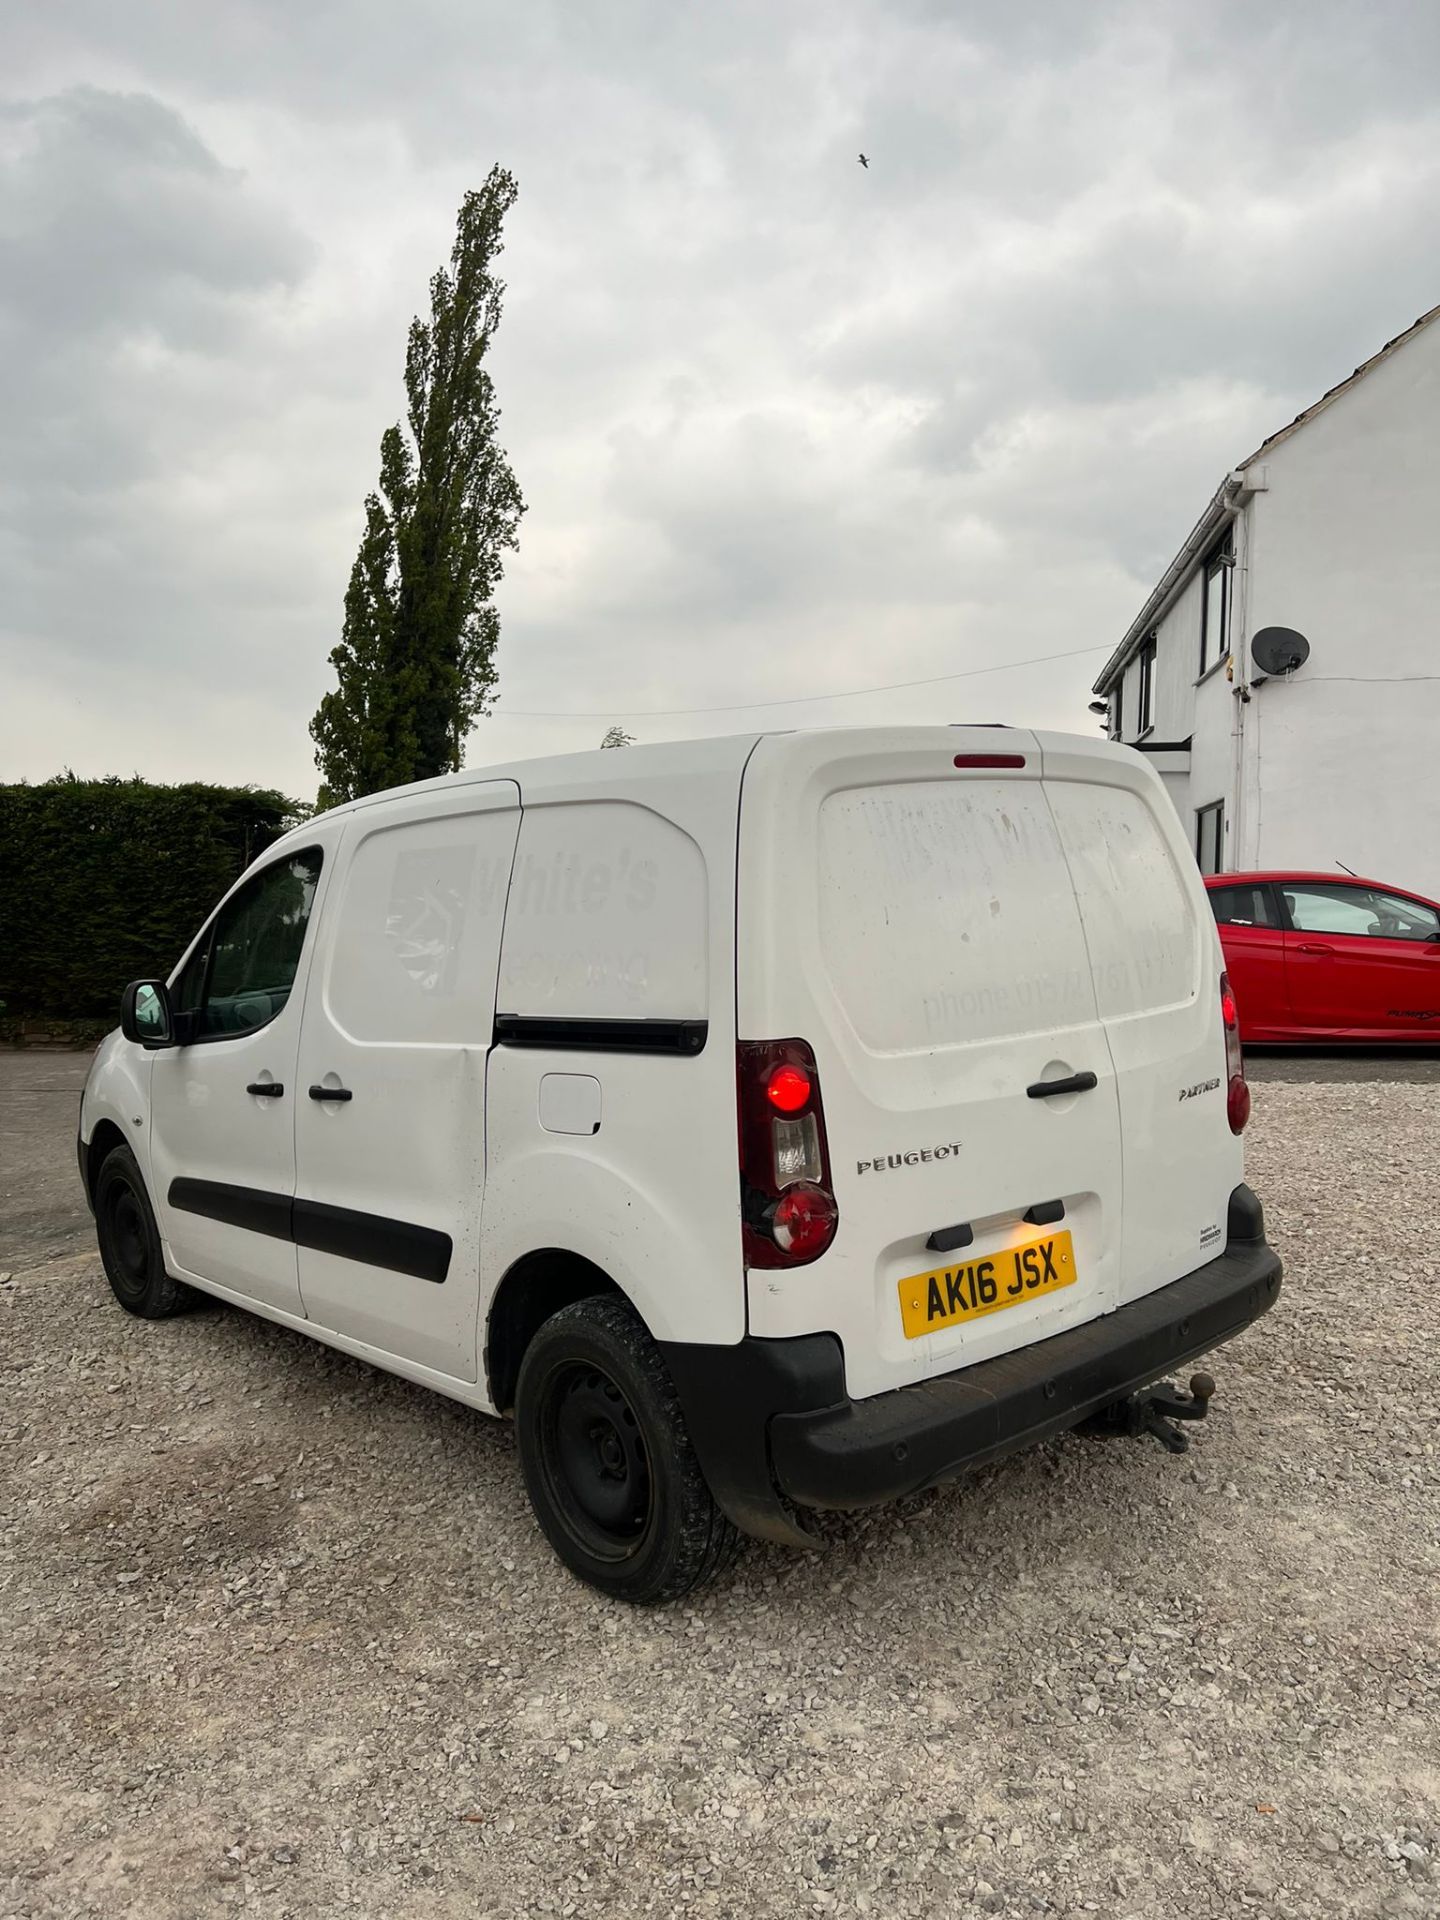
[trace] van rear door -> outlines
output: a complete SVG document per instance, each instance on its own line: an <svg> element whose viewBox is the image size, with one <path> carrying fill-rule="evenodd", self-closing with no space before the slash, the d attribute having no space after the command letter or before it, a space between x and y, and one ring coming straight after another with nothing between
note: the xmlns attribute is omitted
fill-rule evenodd
<svg viewBox="0 0 1440 1920"><path fill-rule="evenodd" d="M805 1039L815 1049L840 1226L832 1246L811 1265L748 1273L749 1330L770 1337L831 1329L843 1340L848 1389L857 1398L983 1360L1091 1319L1116 1305L1122 1282L1122 1159L1118 1094L1077 898L1033 735L1008 729L911 728L768 737L755 747L742 788L737 936L738 1035L743 1040ZM1063 1284L994 1300L983 1313L924 1317L933 1297L947 1308L957 1287L962 1309L977 1283L963 1273L989 1260L1004 1295L1017 1251L1036 1243L1071 1259ZM939 1252L927 1240L968 1228L969 1244ZM1077 1089L1050 1098L1031 1090L1073 1079Z"/></svg>
<svg viewBox="0 0 1440 1920"><path fill-rule="evenodd" d="M1069 866L1090 959L1096 999L1114 1064L1123 1142L1124 1182L1123 1256L1117 1304L1125 1304L1187 1274L1217 1255L1224 1246L1229 1196L1243 1177L1243 1153L1227 1119L1225 1043L1220 1008L1221 951L1214 921L1195 862L1162 784L1140 754L1063 735L1040 735L1045 787Z"/></svg>

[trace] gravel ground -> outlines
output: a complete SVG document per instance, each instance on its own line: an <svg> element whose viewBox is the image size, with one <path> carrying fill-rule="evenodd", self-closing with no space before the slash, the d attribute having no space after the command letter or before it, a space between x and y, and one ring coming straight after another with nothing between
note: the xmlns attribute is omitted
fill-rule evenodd
<svg viewBox="0 0 1440 1920"><path fill-rule="evenodd" d="M112 1302L70 1199L38 1204L39 1181L9 1181L0 1243L0 1407L0 1916L400 1915L1068 1915L1440 1915L1440 1504L1435 1420L1437 1263L1427 1213L1437 1160L1437 1073L1306 1078L1290 1064L1258 1084L1250 1166L1289 1270L1281 1307L1218 1357L1215 1413L1185 1460L1147 1444L1064 1440L894 1510L832 1526L828 1552L797 1557L757 1547L694 1607L640 1614L600 1600L562 1574L528 1518L508 1429L240 1313L215 1308L159 1327L130 1320ZM4 1137L47 1166L72 1153L74 1060L6 1069L0 1085L24 1080L27 1115Z"/></svg>

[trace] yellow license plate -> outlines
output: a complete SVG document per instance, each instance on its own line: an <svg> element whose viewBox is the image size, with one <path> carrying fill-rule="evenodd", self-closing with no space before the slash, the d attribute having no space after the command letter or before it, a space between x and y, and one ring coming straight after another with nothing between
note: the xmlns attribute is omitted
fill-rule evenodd
<svg viewBox="0 0 1440 1920"><path fill-rule="evenodd" d="M911 1339L961 1324L1061 1289L1077 1280L1071 1233L1063 1231L967 1261L907 1278L899 1282L899 1299L905 1336Z"/></svg>

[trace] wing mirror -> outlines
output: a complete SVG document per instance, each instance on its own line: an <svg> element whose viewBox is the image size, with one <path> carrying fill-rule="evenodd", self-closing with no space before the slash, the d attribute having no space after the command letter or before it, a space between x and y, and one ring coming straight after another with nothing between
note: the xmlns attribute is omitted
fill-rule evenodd
<svg viewBox="0 0 1440 1920"><path fill-rule="evenodd" d="M162 979L132 981L123 992L121 1006L121 1029L125 1038L151 1050L176 1044L175 1023L166 984Z"/></svg>

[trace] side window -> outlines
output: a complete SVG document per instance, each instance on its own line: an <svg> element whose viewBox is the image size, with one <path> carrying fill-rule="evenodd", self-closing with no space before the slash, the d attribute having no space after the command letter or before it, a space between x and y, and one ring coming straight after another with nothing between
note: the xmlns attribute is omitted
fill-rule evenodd
<svg viewBox="0 0 1440 1920"><path fill-rule="evenodd" d="M1157 651L1157 638L1152 633L1143 644L1139 656L1137 738L1141 738L1150 731L1153 724L1154 680Z"/></svg>
<svg viewBox="0 0 1440 1920"><path fill-rule="evenodd" d="M1217 923L1221 925L1273 928L1276 923L1268 889L1257 885L1238 885L1210 890L1209 896Z"/></svg>
<svg viewBox="0 0 1440 1920"><path fill-rule="evenodd" d="M1440 916L1434 909L1410 899L1377 891L1371 895L1379 923L1378 932L1385 938L1425 941L1440 941Z"/></svg>
<svg viewBox="0 0 1440 1920"><path fill-rule="evenodd" d="M1291 921L1297 931L1338 934L1356 937L1403 939L1425 941L1440 937L1440 919L1433 910L1416 902L1367 888L1340 885L1324 886L1311 884L1286 887L1284 894Z"/></svg>
<svg viewBox="0 0 1440 1920"><path fill-rule="evenodd" d="M174 1011L190 1013L198 1011L202 1001L214 927L213 921L204 931L176 981L170 997Z"/></svg>
<svg viewBox="0 0 1440 1920"><path fill-rule="evenodd" d="M1217 801L1196 811L1196 854L1198 864L1202 875L1214 875L1222 870L1224 845L1224 801Z"/></svg>
<svg viewBox="0 0 1440 1920"><path fill-rule="evenodd" d="M204 987L192 1002L181 998L176 1004L196 1010L195 1041L253 1031L277 1017L287 1002L299 961L322 862L320 849L310 849L266 866L230 898L216 916L208 937L188 964L176 988L182 995L193 988L189 977L197 962L204 959Z"/></svg>
<svg viewBox="0 0 1440 1920"><path fill-rule="evenodd" d="M1230 582L1234 562L1232 526L1206 558L1199 671L1201 678L1229 652Z"/></svg>

